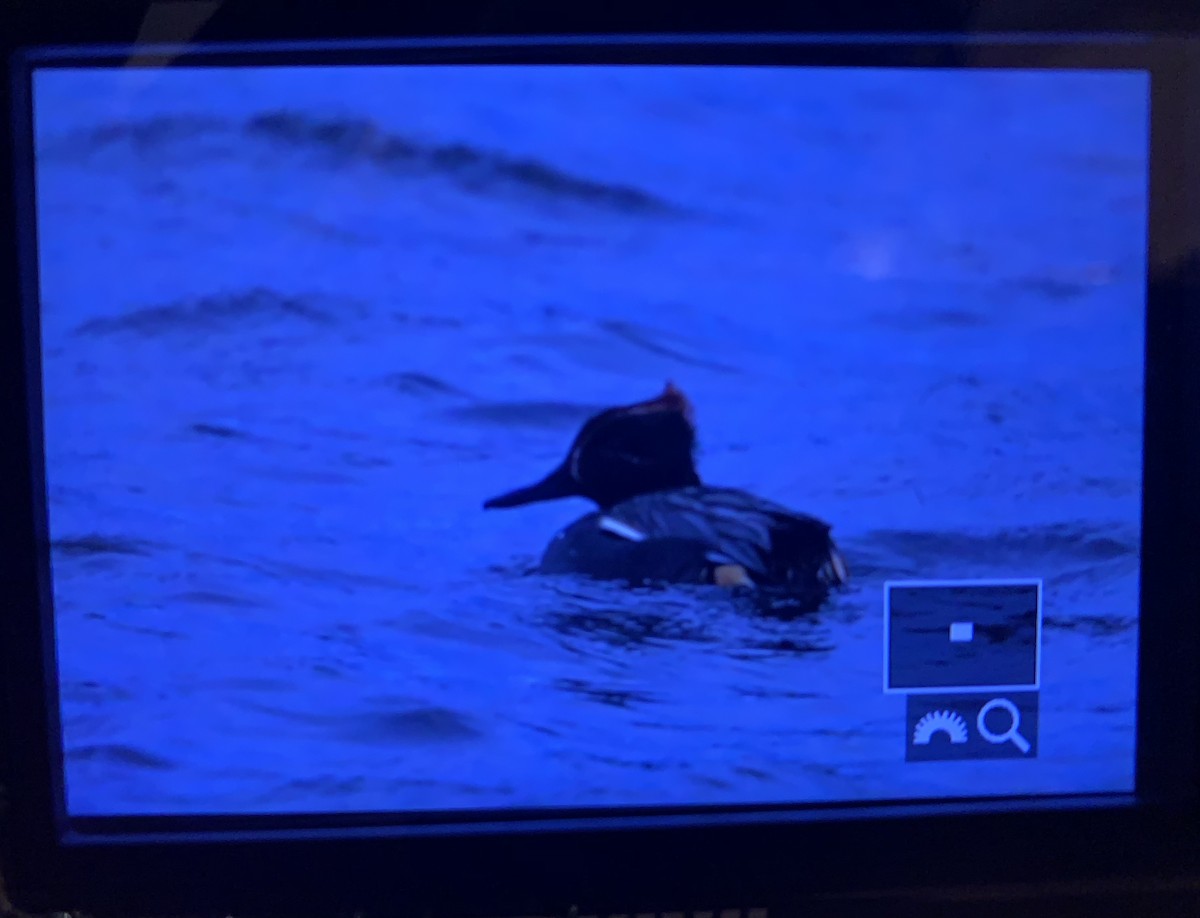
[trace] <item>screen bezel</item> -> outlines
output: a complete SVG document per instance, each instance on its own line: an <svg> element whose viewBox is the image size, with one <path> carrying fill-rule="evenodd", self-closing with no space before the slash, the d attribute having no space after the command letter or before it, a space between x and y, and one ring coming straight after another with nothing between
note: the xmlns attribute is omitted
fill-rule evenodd
<svg viewBox="0 0 1200 918"><path fill-rule="evenodd" d="M1200 403L1200 385L1191 370L1200 355L1200 326L1187 305L1195 292L1200 235L1196 207L1198 58L1194 45L1162 39L1077 40L1064 37L625 36L422 40L389 43L153 46L33 49L15 58L12 75L14 203L11 231L16 245L7 293L26 308L4 312L0 329L0 384L16 397L0 400L0 432L12 443L0 506L16 508L0 538L10 613L4 623L5 738L22 737L22 753L7 764L11 821L21 840L9 854L18 888L123 904L124 908L195 910L217 890L178 876L240 876L211 907L249 910L286 899L293 911L322 907L322 864L351 865L363 908L405 889L405 912L431 907L470 913L543 910L577 903L598 909L711 907L724 896L751 905L756 891L772 901L871 885L882 888L994 877L998 864L1006 876L1029 878L1047 870L1147 869L1191 850L1177 842L1197 816L1200 689L1194 666L1200 646L1200 586L1195 575L1200 509L1187 475L1200 458L1200 424L1189 406ZM1104 796L844 804L779 808L636 809L611 817L557 811L503 814L518 821L500 826L492 813L428 826L400 825L397 814L69 820L64 812L42 447L30 79L36 67L382 63L616 63L1141 70L1150 72L1151 122L1141 603L1136 793ZM454 880L462 863L477 864L470 884ZM782 878L796 874L798 851L805 869L787 891ZM869 878L855 861L872 852ZM251 865L274 883L248 880Z"/></svg>

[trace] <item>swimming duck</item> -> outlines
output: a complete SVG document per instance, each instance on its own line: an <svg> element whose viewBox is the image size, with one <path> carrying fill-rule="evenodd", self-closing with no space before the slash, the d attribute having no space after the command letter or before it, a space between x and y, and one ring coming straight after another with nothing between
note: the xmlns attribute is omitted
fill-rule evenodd
<svg viewBox="0 0 1200 918"><path fill-rule="evenodd" d="M484 509L508 508L571 496L584 496L599 506L552 537L539 567L543 573L575 573L600 579L716 584L729 587L780 588L814 606L823 602L831 588L848 581L847 565L830 536L830 524L739 490L702 485L693 460L696 438L693 407L682 391L669 381L661 395L646 401L607 409L588 419L577 434L564 461L539 482L487 500Z"/></svg>

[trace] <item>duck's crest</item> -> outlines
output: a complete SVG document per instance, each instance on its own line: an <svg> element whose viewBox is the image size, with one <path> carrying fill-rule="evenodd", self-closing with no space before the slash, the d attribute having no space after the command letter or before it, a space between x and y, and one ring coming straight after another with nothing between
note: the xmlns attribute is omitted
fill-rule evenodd
<svg viewBox="0 0 1200 918"><path fill-rule="evenodd" d="M673 381L667 380L662 394L652 399L632 406L626 410L632 414L642 414L662 411L680 413L694 428L694 409L691 401Z"/></svg>

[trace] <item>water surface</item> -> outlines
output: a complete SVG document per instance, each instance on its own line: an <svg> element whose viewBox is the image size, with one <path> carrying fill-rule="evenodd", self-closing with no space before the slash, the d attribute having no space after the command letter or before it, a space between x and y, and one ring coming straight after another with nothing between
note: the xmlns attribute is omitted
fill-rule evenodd
<svg viewBox="0 0 1200 918"><path fill-rule="evenodd" d="M51 72L37 76L40 240L49 484L68 791L73 814L741 803L1115 790L1132 787L1139 511L1146 159L1146 83L1137 75L647 69L428 69L386 73L364 69ZM580 500L483 513L481 501L548 472L592 411L654 396L672 378L696 403L702 476L829 519L855 576L821 613L783 621L715 588L637 588L528 574L552 533L588 509ZM881 694L883 582L908 578L1039 577L1046 583L1040 752L1037 762L904 763L904 699Z"/></svg>

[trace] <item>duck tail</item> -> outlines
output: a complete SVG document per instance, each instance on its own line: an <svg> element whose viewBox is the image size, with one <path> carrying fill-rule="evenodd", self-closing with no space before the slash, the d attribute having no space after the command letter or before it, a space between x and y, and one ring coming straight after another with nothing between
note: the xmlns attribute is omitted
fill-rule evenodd
<svg viewBox="0 0 1200 918"><path fill-rule="evenodd" d="M832 587L846 584L849 580L849 569L844 557L834 542L830 538L827 549L827 556L819 568L819 576L825 584Z"/></svg>

